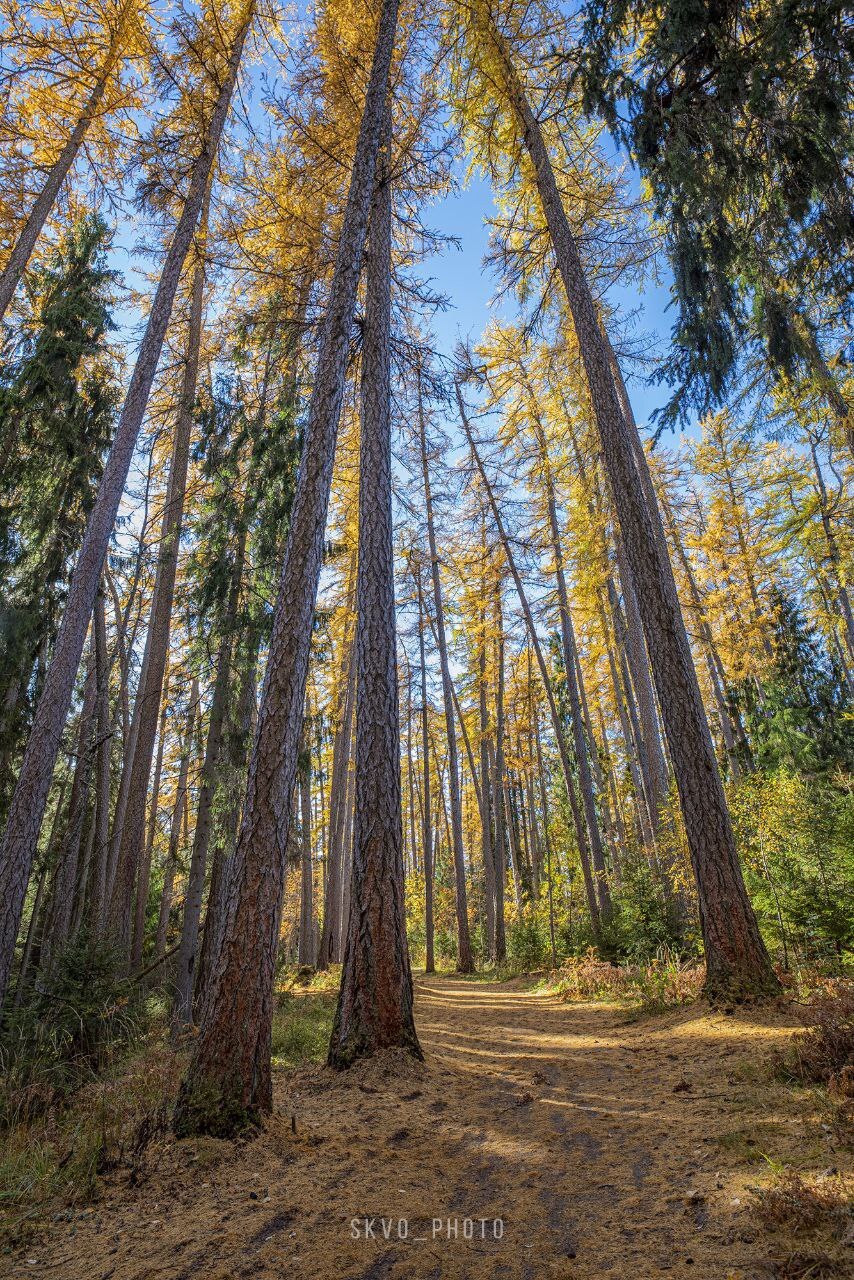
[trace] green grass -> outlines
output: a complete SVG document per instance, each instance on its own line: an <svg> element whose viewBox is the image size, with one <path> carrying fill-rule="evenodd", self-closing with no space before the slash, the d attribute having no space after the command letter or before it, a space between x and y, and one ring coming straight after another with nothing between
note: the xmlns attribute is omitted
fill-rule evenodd
<svg viewBox="0 0 854 1280"><path fill-rule="evenodd" d="M302 994L286 993L280 996L279 1006L274 1015L272 1030L272 1062L274 1069L292 1068L323 1062L327 1055L337 995L328 989L317 991L310 990Z"/></svg>

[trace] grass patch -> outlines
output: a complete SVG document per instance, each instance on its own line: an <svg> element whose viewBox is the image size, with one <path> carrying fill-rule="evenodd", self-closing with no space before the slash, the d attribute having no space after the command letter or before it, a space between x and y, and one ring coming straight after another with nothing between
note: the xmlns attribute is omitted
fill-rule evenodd
<svg viewBox="0 0 854 1280"><path fill-rule="evenodd" d="M719 1148L741 1162L761 1164L765 1161L765 1157L759 1148L757 1140L748 1132L744 1130L737 1130L715 1136L714 1141Z"/></svg>
<svg viewBox="0 0 854 1280"><path fill-rule="evenodd" d="M325 1061L328 1050L337 996L337 992L327 988L317 990L308 988L298 992L293 989L281 993L278 1007L273 1017L272 1036L272 1064L274 1069L294 1068Z"/></svg>
<svg viewBox="0 0 854 1280"><path fill-rule="evenodd" d="M686 962L668 952L646 965L616 965L601 958L592 946L582 956L569 958L543 982L544 989L565 999L594 1000L616 1000L624 1002L629 1013L634 1016L659 1013L694 1001L700 994L705 975L704 968L693 962Z"/></svg>

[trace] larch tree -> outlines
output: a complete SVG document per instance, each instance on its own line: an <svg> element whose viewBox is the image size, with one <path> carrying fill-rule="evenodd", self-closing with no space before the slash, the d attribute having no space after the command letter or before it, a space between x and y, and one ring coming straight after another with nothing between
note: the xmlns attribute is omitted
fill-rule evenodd
<svg viewBox="0 0 854 1280"><path fill-rule="evenodd" d="M270 1060L273 984L292 797L296 778L310 645L336 439L350 337L368 221L398 19L398 0L384 0L376 19L374 49L317 360L287 547L284 558L239 834L228 880L220 939L192 1058L173 1117L176 1132L228 1132L272 1107Z"/></svg>
<svg viewBox="0 0 854 1280"><path fill-rule="evenodd" d="M514 57L512 31L498 21L489 0L477 0L465 13L472 62L489 81L491 94L498 84L515 131L509 145L520 148L529 166L529 179L535 184L584 364L603 455L637 596L672 760L697 884L707 969L706 992L714 999L748 998L777 992L779 987L746 892L728 810L663 536L656 535L661 516L645 502L628 427L619 402L609 347L563 203L544 133Z"/></svg>
<svg viewBox="0 0 854 1280"><path fill-rule="evenodd" d="M413 993L404 914L400 755L392 525L391 380L391 278L392 222L391 103L387 104L383 142L379 152L368 235L366 297L362 350L359 518L356 659L356 743L352 881L341 984L328 1054L329 1065L341 1069L384 1048L400 1047L421 1058L413 1014Z"/></svg>

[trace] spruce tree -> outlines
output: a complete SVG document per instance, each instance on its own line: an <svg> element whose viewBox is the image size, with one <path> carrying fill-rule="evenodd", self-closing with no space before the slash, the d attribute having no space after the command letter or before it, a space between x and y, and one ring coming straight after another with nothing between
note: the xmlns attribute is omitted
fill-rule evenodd
<svg viewBox="0 0 854 1280"><path fill-rule="evenodd" d="M91 214L76 222L48 265L33 271L28 282L33 304L32 319L25 325L12 358L0 375L0 696L0 796L5 809L9 780L9 771L29 719L30 708L61 614L72 560L84 530L111 437L118 394L108 342L115 275L106 265L111 236L101 217Z"/></svg>

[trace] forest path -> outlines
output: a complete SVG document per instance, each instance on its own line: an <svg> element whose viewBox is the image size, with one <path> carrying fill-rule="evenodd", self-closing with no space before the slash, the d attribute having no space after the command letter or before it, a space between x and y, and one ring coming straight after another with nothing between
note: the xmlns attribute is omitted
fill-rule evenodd
<svg viewBox="0 0 854 1280"><path fill-rule="evenodd" d="M278 1074L276 1111L262 1132L238 1144L206 1140L152 1143L136 1183L118 1174L95 1207L75 1219L73 1236L51 1235L19 1256L9 1274L57 1275L75 1280L274 1280L345 1280L579 1277L648 1280L660 1276L717 1280L768 1276L768 1242L754 1224L745 1187L757 1179L756 1152L784 1157L813 1139L814 1117L792 1117L792 1095L755 1069L762 1054L789 1034L793 1020L785 1010L737 1011L730 1017L696 1006L632 1022L612 1003L565 1003L514 983L490 983L439 976L417 979L417 1023L427 1063L391 1052L340 1075L321 1067ZM503 1221L503 1238L493 1239L493 1220ZM473 1220L473 1239L466 1241L464 1219ZM365 1219L372 1220L373 1238L365 1239Z"/></svg>

